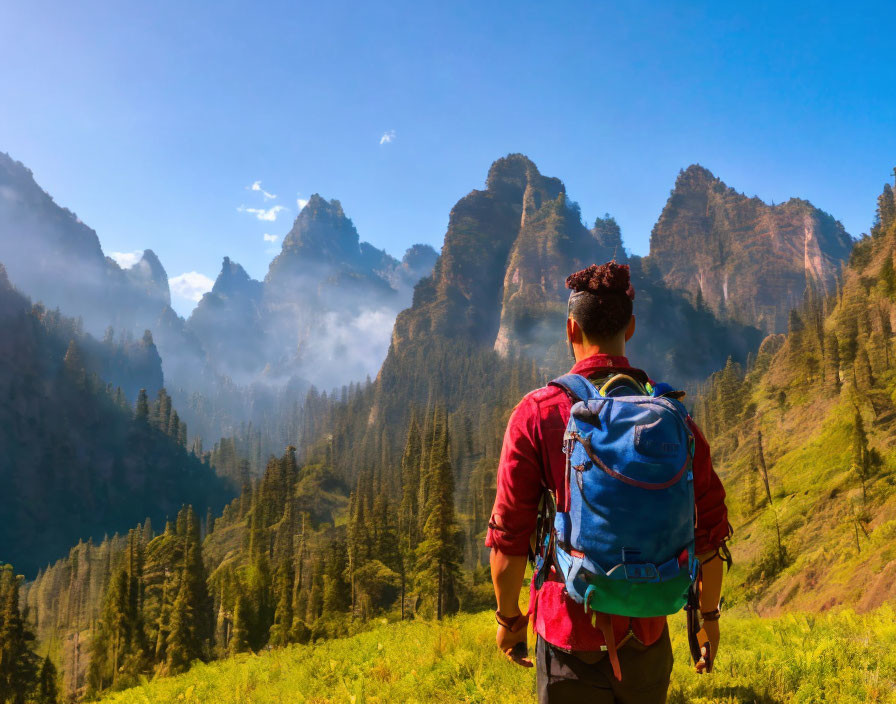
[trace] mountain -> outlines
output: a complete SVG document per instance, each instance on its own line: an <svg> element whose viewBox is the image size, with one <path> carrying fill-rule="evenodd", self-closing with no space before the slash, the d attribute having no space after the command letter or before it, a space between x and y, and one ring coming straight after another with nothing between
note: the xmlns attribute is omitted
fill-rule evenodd
<svg viewBox="0 0 896 704"><path fill-rule="evenodd" d="M314 193L295 220L263 282L252 280L241 266L226 257L212 291L205 295L188 320L188 330L203 342L209 360L217 372L248 384L256 380L272 384L301 377L327 388L375 373L388 347L389 334L395 315L410 302L414 283L430 273L437 254L429 245L413 245L401 261L363 241L338 200L327 200ZM360 338L366 341L361 347L355 343Z"/></svg>
<svg viewBox="0 0 896 704"><path fill-rule="evenodd" d="M103 253L97 234L70 211L57 205L36 183L30 170L4 153L0 153L0 260L6 267L9 278L18 288L51 308L58 307L66 315L83 318L85 329L98 336L109 326L141 334L170 303L167 274L155 254L149 249L131 269L123 269Z"/></svg>
<svg viewBox="0 0 896 704"><path fill-rule="evenodd" d="M312 384L331 388L375 373L385 355L394 316L410 302L413 285L430 272L437 255L429 245L413 245L401 261L363 241L339 203L314 195L296 219L264 282L253 281L239 265L226 257L216 284L187 322L171 308L167 273L156 255L147 248L138 262L126 270L104 255L98 236L72 212L58 205L35 181L31 170L0 152L0 257L13 284L36 301L83 321L84 328L96 337L112 332L139 338L149 329L161 354L166 386L194 432L209 442L238 431L245 422L268 427L293 406L296 389L302 392ZM277 427L270 432L279 439L265 450L275 450L288 429ZM125 387L132 402L137 389ZM366 345L353 344L363 338Z"/></svg>
<svg viewBox="0 0 896 704"><path fill-rule="evenodd" d="M812 290L798 310L789 316L788 333L768 336L752 363L745 370L732 363L716 373L696 404L698 419L708 432L715 462L728 491L731 521L735 529L735 566L728 591L730 602L749 601L764 615L789 609L820 610L843 604L866 611L896 597L893 539L896 531L896 356L893 331L896 326L896 202L888 183L878 201L877 219L871 235L863 237L855 245L838 290L824 296Z"/></svg>
<svg viewBox="0 0 896 704"><path fill-rule="evenodd" d="M692 165L680 173L669 198L651 234L650 257L670 288L700 295L714 313L759 326L767 332L784 332L790 310L800 304L807 285L811 283L822 291L833 290L840 268L849 255L853 242L839 222L807 201L795 198L778 205L768 205L756 197L749 198L729 187L702 166Z"/></svg>
<svg viewBox="0 0 896 704"><path fill-rule="evenodd" d="M149 333L138 341L105 339L102 343L80 330L79 323L32 304L12 287L0 266L0 515L0 561L13 563L19 571L29 575L67 549L77 538L101 538L104 534L124 530L147 517L161 523L184 503L219 509L232 490L206 465L185 450L186 433L161 386L160 359ZM145 407L146 418L142 418L139 401L136 411L123 390L136 385L149 390L159 401ZM115 387L105 379L115 379Z"/></svg>
<svg viewBox="0 0 896 704"><path fill-rule="evenodd" d="M656 376L680 385L694 384L722 365L729 354L742 361L761 339L755 328L733 322L721 322L707 310L692 302L691 297L667 288L653 260L626 256L618 226L610 216L598 219L591 231L582 224L578 205L568 200L562 181L543 176L526 156L514 153L495 162L489 170L485 190L474 190L453 207L442 251L431 278L423 279L416 289L412 306L397 317L390 354L432 337L463 340L477 346L493 348L502 357L521 355L534 359L543 369L559 373L569 362L565 344L566 276L588 265L613 259L630 262L637 294L635 309L645 332L632 338L630 358Z"/></svg>

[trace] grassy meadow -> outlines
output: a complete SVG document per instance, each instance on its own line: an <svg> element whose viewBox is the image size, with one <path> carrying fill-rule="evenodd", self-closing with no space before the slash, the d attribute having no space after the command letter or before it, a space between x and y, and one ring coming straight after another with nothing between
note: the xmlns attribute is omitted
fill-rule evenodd
<svg viewBox="0 0 896 704"><path fill-rule="evenodd" d="M308 646L294 646L193 667L183 676L158 679L102 699L105 704L287 704L457 702L514 704L534 701L535 672L509 664L496 650L491 612L449 618L441 624L425 621L377 624L365 633ZM886 606L862 616L845 610L816 614L791 614L774 618L726 614L723 620L723 642L713 675L697 676L690 667L683 617L674 617L671 626L676 659L669 704L799 703L874 704L896 703L896 609Z"/></svg>

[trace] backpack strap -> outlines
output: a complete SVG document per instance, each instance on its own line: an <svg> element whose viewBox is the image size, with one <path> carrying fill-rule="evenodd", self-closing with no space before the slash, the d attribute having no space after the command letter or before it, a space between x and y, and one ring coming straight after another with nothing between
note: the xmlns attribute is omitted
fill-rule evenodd
<svg viewBox="0 0 896 704"><path fill-rule="evenodd" d="M572 403L600 398L601 396L595 386L586 377L576 374L570 373L557 378L550 382L548 386L555 386L564 390L569 397Z"/></svg>
<svg viewBox="0 0 896 704"><path fill-rule="evenodd" d="M598 392L602 396L608 396L610 391L616 387L627 387L636 391L638 395L650 396L645 386L630 375L622 373L617 373L608 379L601 387Z"/></svg>

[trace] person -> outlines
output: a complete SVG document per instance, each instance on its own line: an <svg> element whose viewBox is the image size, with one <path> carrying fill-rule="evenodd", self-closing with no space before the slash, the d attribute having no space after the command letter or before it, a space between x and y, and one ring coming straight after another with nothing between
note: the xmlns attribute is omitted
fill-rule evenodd
<svg viewBox="0 0 896 704"><path fill-rule="evenodd" d="M542 568L550 572L538 588L534 577L530 589L528 613L522 614L518 604L528 557L536 549L531 541L547 489L561 506L568 492L565 477L564 432L570 416L571 401L562 388L550 385L528 393L512 412L507 426L498 469L496 497L486 537L497 604L497 646L510 660L524 667L534 666L526 651L527 625L530 621L536 635L537 690L539 702L652 704L666 701L673 659L666 616L639 618L602 614L604 628L568 595L563 578L557 578L557 568L548 561ZM626 344L636 331L629 266L610 262L572 274L566 281L571 290L566 327L567 339L576 362L571 373L583 375L598 387L607 379L623 372L648 387L655 385L643 371L631 366L625 355ZM713 468L707 441L689 415L686 421L694 438L692 464L696 516L694 549L700 562L700 607L703 623L697 637L696 672L708 672L719 646L719 608L724 562L731 560L725 543L731 535L723 487Z"/></svg>

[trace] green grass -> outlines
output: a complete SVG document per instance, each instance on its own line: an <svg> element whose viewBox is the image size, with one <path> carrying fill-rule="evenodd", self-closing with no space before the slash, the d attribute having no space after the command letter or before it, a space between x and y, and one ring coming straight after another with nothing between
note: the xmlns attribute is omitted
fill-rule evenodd
<svg viewBox="0 0 896 704"><path fill-rule="evenodd" d="M494 646L494 623L490 612L448 619L442 623L420 621L381 625L359 635L308 646L298 646L197 666L179 677L159 679L103 699L104 704L201 704L383 703L469 702L511 704L534 701L534 673L506 662ZM882 704L896 702L896 610L886 606L863 616L846 610L816 615L792 614L772 619L726 614L722 622L723 642L713 675L698 676L691 670L682 617L672 618L671 625L676 660L669 704L765 704L773 702Z"/></svg>

